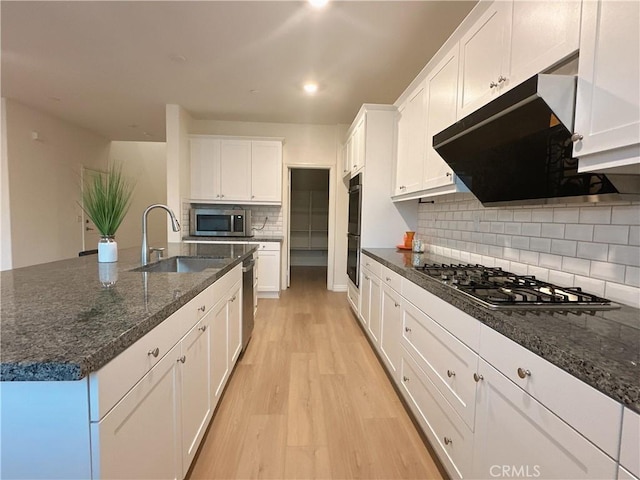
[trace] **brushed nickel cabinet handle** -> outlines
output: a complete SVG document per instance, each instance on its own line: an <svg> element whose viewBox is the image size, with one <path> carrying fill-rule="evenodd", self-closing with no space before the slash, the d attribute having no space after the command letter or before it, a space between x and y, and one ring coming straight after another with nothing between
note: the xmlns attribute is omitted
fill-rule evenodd
<svg viewBox="0 0 640 480"><path fill-rule="evenodd" d="M500 84L508 80L507 79L505 76L501 75L500 75L498 79L498 84Z"/></svg>
<svg viewBox="0 0 640 480"><path fill-rule="evenodd" d="M477 383L485 378L483 376L476 373L474 373L473 376L475 382Z"/></svg>
<svg viewBox="0 0 640 480"><path fill-rule="evenodd" d="M183 364L186 362L186 357L187 356L183 355L177 359L177 361Z"/></svg>
<svg viewBox="0 0 640 480"><path fill-rule="evenodd" d="M198 307L198 311L204 312L206 310L206 306L205 305L201 305L203 306Z"/></svg>
<svg viewBox="0 0 640 480"><path fill-rule="evenodd" d="M205 332L207 328L207 325L203 325L199 327L198 330L202 332Z"/></svg>
<svg viewBox="0 0 640 480"><path fill-rule="evenodd" d="M573 133L571 137L571 141L575 143L579 141L583 140L584 136L578 133Z"/></svg>
<svg viewBox="0 0 640 480"><path fill-rule="evenodd" d="M450 378L455 376L456 375L454 371L450 370L447 370L447 376Z"/></svg>
<svg viewBox="0 0 640 480"><path fill-rule="evenodd" d="M395 302L394 301L395 307L399 307L401 305L399 303Z"/></svg>
<svg viewBox="0 0 640 480"><path fill-rule="evenodd" d="M489 86L491 90L492 89L498 86L498 84L496 82L492 81L491 82Z"/></svg>
<svg viewBox="0 0 640 480"><path fill-rule="evenodd" d="M153 349L148 351L148 355L155 357L158 357L159 353L159 348L157 347Z"/></svg>
<svg viewBox="0 0 640 480"><path fill-rule="evenodd" d="M522 379L531 376L531 372L527 369L518 368L517 370L518 376Z"/></svg>
<svg viewBox="0 0 640 480"><path fill-rule="evenodd" d="M447 445L449 445L453 443L451 439L448 437L444 437L444 443Z"/></svg>
<svg viewBox="0 0 640 480"><path fill-rule="evenodd" d="M405 376L403 376L403 380L404 382L408 382L409 381L409 377Z"/></svg>
<svg viewBox="0 0 640 480"><path fill-rule="evenodd" d="M409 332L407 333L411 332L411 328L409 327L405 327L405 332Z"/></svg>

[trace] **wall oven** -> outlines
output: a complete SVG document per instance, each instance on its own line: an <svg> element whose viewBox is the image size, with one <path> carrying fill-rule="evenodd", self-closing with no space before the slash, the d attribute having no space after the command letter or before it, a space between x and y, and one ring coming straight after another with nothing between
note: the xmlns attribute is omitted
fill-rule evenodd
<svg viewBox="0 0 640 480"><path fill-rule="evenodd" d="M230 210L211 208L192 208L190 211L190 234L194 236L212 236L235 237L248 237L252 236L251 216L251 210L232 209Z"/></svg>
<svg viewBox="0 0 640 480"><path fill-rule="evenodd" d="M356 287L359 287L360 254L361 213L362 207L362 174L358 174L350 180L349 193L348 224L347 272L348 277Z"/></svg>

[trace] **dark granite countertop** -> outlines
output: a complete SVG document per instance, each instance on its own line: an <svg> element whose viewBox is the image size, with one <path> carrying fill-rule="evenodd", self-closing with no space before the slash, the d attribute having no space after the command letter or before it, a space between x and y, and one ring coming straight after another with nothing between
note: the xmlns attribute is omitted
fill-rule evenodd
<svg viewBox="0 0 640 480"><path fill-rule="evenodd" d="M412 268L412 252L400 252L395 249L363 249L363 253L456 307L519 344L631 409L640 413L640 309L624 306L617 310L597 312L593 315L587 314L564 314L543 312L533 313L494 311L483 307L455 289L420 274ZM420 263L461 263L458 261L430 254L421 254Z"/></svg>
<svg viewBox="0 0 640 480"><path fill-rule="evenodd" d="M77 380L100 368L160 323L252 253L257 247L253 245L205 244L168 244L165 256L211 257L228 259L228 264L222 270L211 269L198 273L143 273L130 270L140 266L140 248L120 249L118 262L98 264L96 255L54 262L1 272L0 377L1 381L16 381ZM101 275L103 280L116 281L110 288L105 288L101 282Z"/></svg>
<svg viewBox="0 0 640 480"><path fill-rule="evenodd" d="M204 242L208 243L213 242L222 242L220 243L229 242L283 242L284 238L283 236L265 235L256 235L249 237L224 237L202 236L192 236L191 235L183 237L183 241L190 242Z"/></svg>

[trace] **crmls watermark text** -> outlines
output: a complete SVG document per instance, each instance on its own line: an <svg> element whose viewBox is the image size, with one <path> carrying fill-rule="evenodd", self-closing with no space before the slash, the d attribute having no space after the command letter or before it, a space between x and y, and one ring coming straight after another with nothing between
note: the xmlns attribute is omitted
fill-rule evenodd
<svg viewBox="0 0 640 480"><path fill-rule="evenodd" d="M541 474L539 465L492 465L489 470L491 477L496 478L539 478Z"/></svg>

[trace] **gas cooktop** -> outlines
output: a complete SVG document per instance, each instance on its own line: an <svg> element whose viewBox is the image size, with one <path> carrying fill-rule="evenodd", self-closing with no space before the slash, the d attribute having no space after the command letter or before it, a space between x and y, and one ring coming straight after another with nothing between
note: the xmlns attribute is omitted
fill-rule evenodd
<svg viewBox="0 0 640 480"><path fill-rule="evenodd" d="M621 307L607 299L583 292L579 287L560 287L537 279L533 276L512 274L497 267L487 267L476 264L457 265L437 264L425 264L415 269L427 276L439 280L443 283L469 296L479 303L488 308L498 310L508 310L589 311L617 309Z"/></svg>

